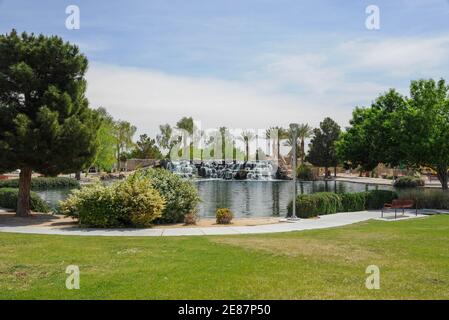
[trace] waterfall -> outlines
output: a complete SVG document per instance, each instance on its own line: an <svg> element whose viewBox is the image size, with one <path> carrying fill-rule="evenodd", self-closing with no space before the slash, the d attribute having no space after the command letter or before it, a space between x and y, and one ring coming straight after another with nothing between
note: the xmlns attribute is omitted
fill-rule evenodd
<svg viewBox="0 0 449 320"><path fill-rule="evenodd" d="M186 178L205 178L229 180L270 180L275 179L276 174L276 170L271 161L266 160L242 162L228 163L223 164L223 162L211 160L200 163L191 163L190 161L182 160L178 161L168 162L166 169L176 174Z"/></svg>

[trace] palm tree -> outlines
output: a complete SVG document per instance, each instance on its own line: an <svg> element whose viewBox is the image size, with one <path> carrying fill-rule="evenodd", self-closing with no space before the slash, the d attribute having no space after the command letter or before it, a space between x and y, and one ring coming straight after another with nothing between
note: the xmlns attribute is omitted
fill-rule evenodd
<svg viewBox="0 0 449 320"><path fill-rule="evenodd" d="M307 124L299 124L296 136L300 141L300 146L297 145L297 154L300 158L301 160L301 164L304 164L305 156L305 139L311 137L313 133L313 129ZM292 139L293 135L291 131L291 129L288 130L288 134L287 141L283 145L292 147L293 145Z"/></svg>
<svg viewBox="0 0 449 320"><path fill-rule="evenodd" d="M120 162L123 157L125 152L129 150L134 145L133 141L133 137L136 132L137 128L126 121L118 120L114 125L114 137L116 145L117 166L117 170L120 171Z"/></svg>
<svg viewBox="0 0 449 320"><path fill-rule="evenodd" d="M244 142L246 151L245 161L248 161L249 157L249 142L253 140L255 137L254 133L251 131L242 131L241 135L238 138L239 140Z"/></svg>
<svg viewBox="0 0 449 320"><path fill-rule="evenodd" d="M301 164L304 164L305 158L305 139L309 138L312 136L313 132L313 128L311 127L307 124L300 124L298 128L298 130L297 135L301 142L300 143L300 154Z"/></svg>
<svg viewBox="0 0 449 320"><path fill-rule="evenodd" d="M296 153L297 157L299 156L301 152L298 145L298 133L296 142L293 142L293 134L291 129L288 129L287 133L287 137L286 140L283 145L291 147L291 150L293 150L293 147L295 144L296 148ZM290 152L293 154L293 151ZM297 160L296 158L295 160ZM293 159L292 160L293 162Z"/></svg>
<svg viewBox="0 0 449 320"><path fill-rule="evenodd" d="M222 162L223 166L225 164L226 156L226 144L227 128L225 127L220 127L219 130L221 137L221 142L222 158Z"/></svg>
<svg viewBox="0 0 449 320"><path fill-rule="evenodd" d="M277 142L276 140L277 146L277 157L279 162L280 156L280 141L283 139L289 138L288 137L287 131L284 128L276 126L275 127L271 127L267 129L265 134L267 139L270 141L271 135L272 133L277 131Z"/></svg>
<svg viewBox="0 0 449 320"><path fill-rule="evenodd" d="M192 138L195 128L194 122L192 117L183 117L183 118L179 120L176 124L177 129L181 129L185 130ZM189 147L189 153L190 163L193 163L193 141L191 141ZM188 140L184 139L188 137L184 137L183 142L184 144L183 148L183 152L187 150L187 141Z"/></svg>

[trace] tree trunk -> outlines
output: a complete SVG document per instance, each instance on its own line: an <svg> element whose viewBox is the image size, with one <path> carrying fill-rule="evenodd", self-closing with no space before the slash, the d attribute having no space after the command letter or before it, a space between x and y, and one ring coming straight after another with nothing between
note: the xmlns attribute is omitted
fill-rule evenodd
<svg viewBox="0 0 449 320"><path fill-rule="evenodd" d="M117 171L120 172L120 164L121 166L120 159L120 155L121 157L120 152L118 149L117 154Z"/></svg>
<svg viewBox="0 0 449 320"><path fill-rule="evenodd" d="M19 191L17 205L16 216L22 217L26 217L31 214L30 205L30 196L31 184L32 168L22 168L20 172L19 181Z"/></svg>
<svg viewBox="0 0 449 320"><path fill-rule="evenodd" d="M247 141L246 146L246 161L249 161L249 144Z"/></svg>
<svg viewBox="0 0 449 320"><path fill-rule="evenodd" d="M328 167L325 167L325 178L329 177L328 176Z"/></svg>
<svg viewBox="0 0 449 320"><path fill-rule="evenodd" d="M280 160L280 140L278 136L277 143L277 152L278 160L278 164L281 162L279 162Z"/></svg>
<svg viewBox="0 0 449 320"><path fill-rule="evenodd" d="M334 177L337 177L337 168L335 165L334 170Z"/></svg>
<svg viewBox="0 0 449 320"><path fill-rule="evenodd" d="M75 179L79 181L80 179L81 181L81 171L77 171L75 174Z"/></svg>
<svg viewBox="0 0 449 320"><path fill-rule="evenodd" d="M305 158L305 150L304 139L301 139L301 164L304 164Z"/></svg>
<svg viewBox="0 0 449 320"><path fill-rule="evenodd" d="M441 166L443 167L439 167L437 171L438 178L441 184L442 184L442 188L443 190L447 190L448 188L448 168L445 166Z"/></svg>

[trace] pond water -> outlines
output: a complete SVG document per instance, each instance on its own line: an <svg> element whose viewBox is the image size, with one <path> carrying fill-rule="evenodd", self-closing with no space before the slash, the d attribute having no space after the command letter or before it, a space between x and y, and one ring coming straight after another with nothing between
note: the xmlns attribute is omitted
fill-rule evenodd
<svg viewBox="0 0 449 320"><path fill-rule="evenodd" d="M199 206L199 214L204 217L214 217L216 209L226 207L231 209L234 213L236 217L252 217L285 216L287 213L287 206L292 197L293 182L289 181L234 181L212 180L196 181L200 196L203 201ZM301 194L306 194L326 191L339 193L348 192L359 192L376 189L392 189L392 187L337 181L315 181L311 182L297 182L297 192Z"/></svg>
<svg viewBox="0 0 449 320"><path fill-rule="evenodd" d="M231 209L234 213L236 217L252 217L285 216L287 212L287 204L292 199L291 195L293 186L291 181L274 180L268 181L244 181L213 179L195 180L195 183L202 201L199 206L199 215L203 217L214 217L216 209L226 207ZM327 191L340 193L345 192L359 192L376 189L384 189L391 190L393 187L338 181L315 181L311 182L297 182L297 192L303 194ZM52 190L38 191L37 193L55 209L59 201L65 199L70 192L70 189L62 189L58 190Z"/></svg>

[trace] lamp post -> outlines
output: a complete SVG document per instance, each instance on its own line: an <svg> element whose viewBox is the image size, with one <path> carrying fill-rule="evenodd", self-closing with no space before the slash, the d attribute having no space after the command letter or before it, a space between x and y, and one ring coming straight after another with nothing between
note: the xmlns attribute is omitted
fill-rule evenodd
<svg viewBox="0 0 449 320"><path fill-rule="evenodd" d="M297 220L299 219L296 214L296 197L297 193L296 184L296 162L297 158L296 156L297 142L298 124L294 123L290 123L290 127L292 135L292 164L293 186L293 200L292 213L291 220Z"/></svg>

